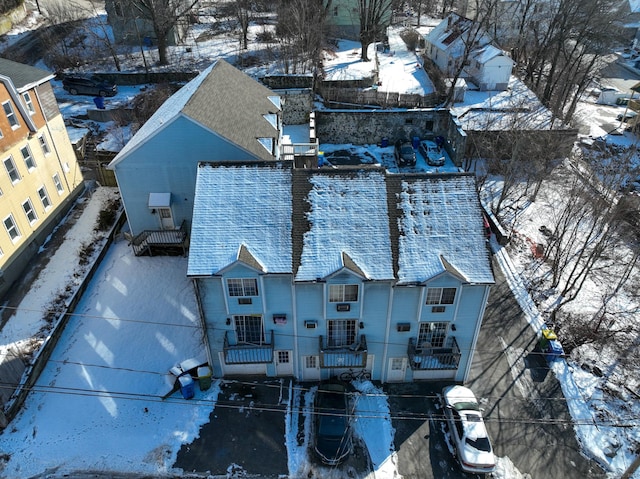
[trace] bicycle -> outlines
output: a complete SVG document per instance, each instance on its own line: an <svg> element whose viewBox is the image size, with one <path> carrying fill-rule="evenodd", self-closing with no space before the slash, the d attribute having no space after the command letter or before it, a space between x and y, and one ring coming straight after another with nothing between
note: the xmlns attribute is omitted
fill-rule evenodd
<svg viewBox="0 0 640 479"><path fill-rule="evenodd" d="M347 382L357 380L371 380L371 373L365 369L359 370L348 369L350 370L344 372L339 375L339 380Z"/></svg>

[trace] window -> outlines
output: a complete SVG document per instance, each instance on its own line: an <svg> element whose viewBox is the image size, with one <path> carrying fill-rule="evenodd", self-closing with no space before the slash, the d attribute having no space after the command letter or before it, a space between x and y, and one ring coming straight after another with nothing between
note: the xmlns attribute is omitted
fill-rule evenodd
<svg viewBox="0 0 640 479"><path fill-rule="evenodd" d="M0 131L0 139L4 138L4 136L1 130Z"/></svg>
<svg viewBox="0 0 640 479"><path fill-rule="evenodd" d="M38 136L39 143L41 148L44 155L48 155L50 152L50 148L46 138L43 134Z"/></svg>
<svg viewBox="0 0 640 479"><path fill-rule="evenodd" d="M265 339L262 322L262 316L234 316L235 324L235 329L238 343L263 344L265 343Z"/></svg>
<svg viewBox="0 0 640 479"><path fill-rule="evenodd" d="M423 349L432 347L436 348L443 347L448 329L448 322L430 322L428 323L421 323L417 343L418 347Z"/></svg>
<svg viewBox="0 0 640 479"><path fill-rule="evenodd" d="M358 302L358 285L351 285L353 284L346 285L341 284L337 285L329 285L329 302Z"/></svg>
<svg viewBox="0 0 640 479"><path fill-rule="evenodd" d="M32 115L35 113L35 109L29 93L30 92L27 92L23 93L23 99L26 107L30 114Z"/></svg>
<svg viewBox="0 0 640 479"><path fill-rule="evenodd" d="M23 210L30 224L32 224L38 220L36 219L38 219L30 199L27 199L22 205Z"/></svg>
<svg viewBox="0 0 640 479"><path fill-rule="evenodd" d="M3 102L2 106L8 121L12 129L15 129L19 127L19 123L14 111L13 108L12 104L8 101L4 103Z"/></svg>
<svg viewBox="0 0 640 479"><path fill-rule="evenodd" d="M456 288L427 288L427 296L426 305L436 305L453 304L455 300Z"/></svg>
<svg viewBox="0 0 640 479"><path fill-rule="evenodd" d="M306 356L304 357L305 363L305 368L309 369L313 369L317 368L317 356Z"/></svg>
<svg viewBox="0 0 640 479"><path fill-rule="evenodd" d="M28 146L29 145L26 145L20 150L28 170L30 170L35 169L36 165L32 155Z"/></svg>
<svg viewBox="0 0 640 479"><path fill-rule="evenodd" d="M17 183L21 178L12 157L11 156L4 160L4 163L5 167L10 179L11 179L12 183Z"/></svg>
<svg viewBox="0 0 640 479"><path fill-rule="evenodd" d="M341 347L350 346L355 343L356 335L356 320L328 320L328 347Z"/></svg>
<svg viewBox="0 0 640 479"><path fill-rule="evenodd" d="M53 175L53 179L56 189L59 194L62 194L64 190L63 186L61 182L58 174L57 173Z"/></svg>
<svg viewBox="0 0 640 479"><path fill-rule="evenodd" d="M257 280L253 278L241 278L239 279L228 279L227 282L229 296L235 297L240 296L258 296Z"/></svg>
<svg viewBox="0 0 640 479"><path fill-rule="evenodd" d="M286 364L290 363L290 356L289 351L278 351L277 354L277 362L280 364Z"/></svg>
<svg viewBox="0 0 640 479"><path fill-rule="evenodd" d="M38 190L38 194L42 204L45 210L46 210L51 207L51 202L45 187L41 186Z"/></svg>
<svg viewBox="0 0 640 479"><path fill-rule="evenodd" d="M12 241L16 241L21 236L16 224L12 216L13 215L9 215L3 222L7 232L9 235Z"/></svg>

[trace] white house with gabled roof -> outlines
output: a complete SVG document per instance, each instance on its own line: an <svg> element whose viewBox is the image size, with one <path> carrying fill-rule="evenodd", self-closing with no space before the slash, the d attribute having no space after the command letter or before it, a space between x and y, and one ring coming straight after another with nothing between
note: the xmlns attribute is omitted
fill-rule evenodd
<svg viewBox="0 0 640 479"><path fill-rule="evenodd" d="M473 174L391 174L376 166L347 169L296 169L288 162L231 163L201 163L198 168L187 274L195 286L215 376L251 375L292 376L300 380L321 380L350 370L371 372L373 379L389 382L435 379L466 380L490 288L494 280Z"/></svg>
<svg viewBox="0 0 640 479"><path fill-rule="evenodd" d="M461 76L475 84L481 90L506 90L514 63L504 51L492 45L492 39L480 26L472 20L451 12L447 17L440 22L425 38L425 53L437 66L444 75L451 76L460 68L462 61L466 61ZM467 59L463 58L467 52Z"/></svg>

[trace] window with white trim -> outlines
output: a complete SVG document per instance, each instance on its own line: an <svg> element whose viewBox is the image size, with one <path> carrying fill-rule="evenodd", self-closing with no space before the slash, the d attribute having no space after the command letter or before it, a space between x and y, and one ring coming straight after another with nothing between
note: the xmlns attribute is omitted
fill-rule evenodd
<svg viewBox="0 0 640 479"><path fill-rule="evenodd" d="M45 210L49 209L52 205L45 186L43 184L37 191L41 202Z"/></svg>
<svg viewBox="0 0 640 479"><path fill-rule="evenodd" d="M29 92L25 92L24 94L23 92L23 98L25 105L27 109L30 114L31 115L35 114L35 108L34 106L31 98Z"/></svg>
<svg viewBox="0 0 640 479"><path fill-rule="evenodd" d="M442 305L453 304L455 299L456 292L456 288L441 288L428 288L427 291L426 305Z"/></svg>
<svg viewBox="0 0 640 479"><path fill-rule="evenodd" d="M258 296L257 280L254 278L231 278L227 280L228 294L232 297L237 297Z"/></svg>
<svg viewBox="0 0 640 479"><path fill-rule="evenodd" d="M420 322L420 327L417 344L419 348L424 349L433 347L436 348L444 347L444 345L448 330L449 322Z"/></svg>
<svg viewBox="0 0 640 479"><path fill-rule="evenodd" d="M265 344L265 338L263 326L262 316L258 315L243 315L241 316L234 316L235 327L236 335L238 343L260 344Z"/></svg>
<svg viewBox="0 0 640 479"><path fill-rule="evenodd" d="M316 369L317 367L317 356L306 356L304 357L305 363L305 368L308 369Z"/></svg>
<svg viewBox="0 0 640 479"><path fill-rule="evenodd" d="M30 224L32 224L36 222L38 218L36 213L33 207L32 203L30 199L27 199L26 201L22 203L22 207L26 217Z"/></svg>
<svg viewBox="0 0 640 479"><path fill-rule="evenodd" d="M328 346L331 347L344 347L353 345L355 343L357 322L354 318L353 320L329 320L327 325L328 331L327 330Z"/></svg>
<svg viewBox="0 0 640 479"><path fill-rule="evenodd" d="M38 136L38 140L43 153L45 156L49 154L51 150L48 144L48 142L44 134L42 134Z"/></svg>
<svg viewBox="0 0 640 479"><path fill-rule="evenodd" d="M61 194L65 191L64 190L62 183L61 183L59 175L57 173L53 175L53 181L55 185L56 189L59 194Z"/></svg>
<svg viewBox="0 0 640 479"><path fill-rule="evenodd" d="M26 145L20 149L22 155L26 166L28 170L33 170L36 166L35 161L31 153L30 149L28 145Z"/></svg>
<svg viewBox="0 0 640 479"><path fill-rule="evenodd" d="M15 241L20 238L21 235L15 222L12 215L10 215L4 219L3 223L8 234L12 241L16 242Z"/></svg>
<svg viewBox="0 0 640 479"><path fill-rule="evenodd" d="M358 302L358 284L333 284L329 286L329 302Z"/></svg>
<svg viewBox="0 0 640 479"><path fill-rule="evenodd" d="M21 177L11 156L10 156L4 160L4 165L7 172L12 183L16 183L20 181Z"/></svg>
<svg viewBox="0 0 640 479"><path fill-rule="evenodd" d="M16 129L20 126L12 105L10 101L7 101L2 104L2 106L5 114L10 125L12 129Z"/></svg>

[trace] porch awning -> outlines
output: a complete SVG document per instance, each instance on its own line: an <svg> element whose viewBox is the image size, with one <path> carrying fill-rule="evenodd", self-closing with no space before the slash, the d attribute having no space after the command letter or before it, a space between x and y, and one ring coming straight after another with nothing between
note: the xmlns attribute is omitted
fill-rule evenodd
<svg viewBox="0 0 640 479"><path fill-rule="evenodd" d="M166 208L170 207L171 199L171 193L149 193L148 208Z"/></svg>

